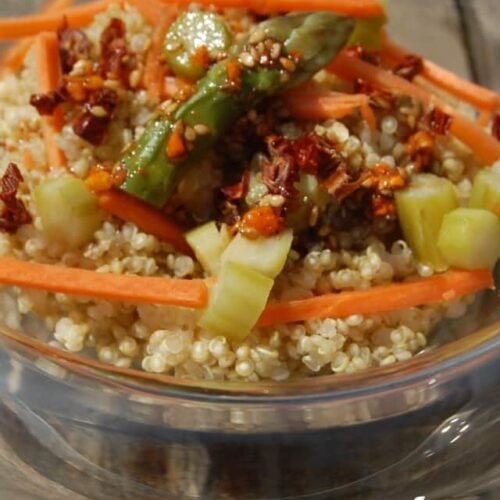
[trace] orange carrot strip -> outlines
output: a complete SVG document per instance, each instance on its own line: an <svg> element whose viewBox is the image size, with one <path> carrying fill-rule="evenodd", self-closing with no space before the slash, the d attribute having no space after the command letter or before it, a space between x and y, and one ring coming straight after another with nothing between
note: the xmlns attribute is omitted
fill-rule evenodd
<svg viewBox="0 0 500 500"><path fill-rule="evenodd" d="M492 273L488 270L469 271L461 270L452 270L443 274L401 283L375 287L366 290L352 291L322 295L307 299L293 301L285 303L279 303L268 305L259 320L258 325L263 326L331 317L335 318L346 317L353 314L369 315L382 313L455 299L464 295L488 288L493 288Z"/></svg>
<svg viewBox="0 0 500 500"><path fill-rule="evenodd" d="M8 73L15 73L20 70L26 57L34 42L34 37L19 40L19 41L7 49L3 55L0 62L0 77L4 76ZM74 0L50 0L43 7L40 12L45 13L57 12L70 6L71 6Z"/></svg>
<svg viewBox="0 0 500 500"><path fill-rule="evenodd" d="M304 89L304 91L298 90L289 92L285 96L285 103L291 114L297 118L309 120L320 120L332 118L338 119L353 114L356 109L368 103L368 97L362 94L343 94L335 92L323 91L315 89L314 90Z"/></svg>
<svg viewBox="0 0 500 500"><path fill-rule="evenodd" d="M500 96L493 91L485 88L467 80L444 68L443 68L429 60L423 58L423 68L420 75L437 87L454 96L480 109L484 110L493 111L499 107L500 103ZM390 40L387 36L384 36L382 43L382 53L391 59L400 62L411 53Z"/></svg>
<svg viewBox="0 0 500 500"><path fill-rule="evenodd" d="M160 1L154 0L127 0L127 2L135 7L150 25L155 26L160 18L164 7Z"/></svg>
<svg viewBox="0 0 500 500"><path fill-rule="evenodd" d="M197 308L203 308L207 302L207 288L203 280L193 280L156 277L148 277L129 275L118 275L99 273L95 271L22 261L12 257L0 257L0 283L32 289L63 293L71 295L110 300L127 301L138 303L155 303Z"/></svg>
<svg viewBox="0 0 500 500"><path fill-rule="evenodd" d="M381 87L400 94L411 96L418 99L427 105L435 105L453 117L450 132L467 145L478 158L486 164L491 164L500 158L500 142L486 132L476 123L460 114L448 105L422 88L383 69L362 61L343 52L330 64L329 69L341 78L353 82L360 78L377 87Z"/></svg>
<svg viewBox="0 0 500 500"><path fill-rule="evenodd" d="M61 9L57 12L37 14L19 17L10 17L0 19L0 40L3 40L35 35L43 31L56 31L62 26L65 17L69 27L76 28L84 26L92 21L96 14L106 10L111 3L121 4L123 0L99 0L87 4L65 9Z"/></svg>
<svg viewBox="0 0 500 500"><path fill-rule="evenodd" d="M59 56L59 48L57 34L55 33L44 32L39 34L36 39L35 45L39 93L47 93L56 89L60 83L61 77L61 68ZM59 106L51 116L42 117L42 131L45 143L47 160L49 166L62 166L66 163L64 155L56 143L56 135L62 128L64 121L62 111Z"/></svg>
<svg viewBox="0 0 500 500"><path fill-rule="evenodd" d="M148 52L144 72L143 80L149 96L154 101L159 101L164 91L164 80L166 69L163 63L163 44L166 33L172 23L178 15L178 9L174 6L165 6L162 10L160 16L157 20L151 41L151 46Z"/></svg>
<svg viewBox="0 0 500 500"><path fill-rule="evenodd" d="M125 221L129 221L135 224L142 230L157 237L161 240L169 242L178 250L191 255L192 251L185 239L182 230L169 220L166 215L138 199L120 190L111 190L102 193L98 193L98 198L100 207L118 218Z"/></svg>
<svg viewBox="0 0 500 500"><path fill-rule="evenodd" d="M490 122L492 118L492 114L490 111L486 110L482 110L479 114L479 115L477 119L477 123L482 127L486 127Z"/></svg>
<svg viewBox="0 0 500 500"><path fill-rule="evenodd" d="M198 0L196 3L206 6L210 5L214 5L219 8L245 8L260 13L282 12L293 11L316 11L314 10L332 11L342 14L358 17L366 17L379 16L384 14L384 10L381 4L378 0ZM192 3L192 0L177 0L178 5L187 5ZM171 0L160 0L165 3L171 3Z"/></svg>
<svg viewBox="0 0 500 500"><path fill-rule="evenodd" d="M374 112L368 102L366 102L361 105L360 111L361 109L361 115L368 125L371 131L374 132L377 130L377 120Z"/></svg>
<svg viewBox="0 0 500 500"><path fill-rule="evenodd" d="M36 165L32 155L31 150L27 149L24 149L22 154L22 158L23 166L28 170L32 170L36 169Z"/></svg>

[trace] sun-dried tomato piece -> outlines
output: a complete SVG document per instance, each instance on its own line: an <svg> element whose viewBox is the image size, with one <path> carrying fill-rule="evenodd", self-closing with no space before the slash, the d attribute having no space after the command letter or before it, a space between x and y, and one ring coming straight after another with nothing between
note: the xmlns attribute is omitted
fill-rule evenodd
<svg viewBox="0 0 500 500"><path fill-rule="evenodd" d="M435 135L447 135L449 131L453 121L453 117L442 111L438 108L434 108L422 118L422 123L424 127L428 128L431 133Z"/></svg>
<svg viewBox="0 0 500 500"><path fill-rule="evenodd" d="M112 18L107 26L102 33L100 38L101 54L100 64L101 76L108 79L121 81L124 85L128 86L131 64L131 55L129 54L126 39L126 27L123 21L117 18Z"/></svg>
<svg viewBox="0 0 500 500"><path fill-rule="evenodd" d="M369 83L359 77L354 84L354 90L355 92L364 94L368 96L370 100L370 105L376 109L393 110L396 106L396 98L390 91L382 89L378 89Z"/></svg>
<svg viewBox="0 0 500 500"><path fill-rule="evenodd" d="M75 134L94 145L99 145L103 140L108 127L112 119L117 103L117 93L110 89L104 88L92 93L88 101L84 106L82 111L75 119L73 123L73 130Z"/></svg>
<svg viewBox="0 0 500 500"><path fill-rule="evenodd" d="M421 57L411 54L409 54L401 61L394 70L394 73L398 76L410 81L411 81L418 75L423 71L423 60Z"/></svg>
<svg viewBox="0 0 500 500"><path fill-rule="evenodd" d="M493 118L492 126L491 131L492 134L496 139L500 141L500 114L496 114Z"/></svg>
<svg viewBox="0 0 500 500"><path fill-rule="evenodd" d="M271 236L281 232L284 228L284 219L275 209L269 206L261 206L252 209L245 213L239 225L239 229L242 234L248 237L267 236Z"/></svg>
<svg viewBox="0 0 500 500"><path fill-rule="evenodd" d="M64 96L62 91L57 90L44 94L32 94L30 97L30 104L37 109L38 113L43 116L48 116L53 114L58 105L66 100Z"/></svg>
<svg viewBox="0 0 500 500"><path fill-rule="evenodd" d="M239 181L231 185L221 188L222 193L230 200L234 201L239 200L246 196L249 187L250 177L250 171L247 170Z"/></svg>
<svg viewBox="0 0 500 500"><path fill-rule="evenodd" d="M66 25L58 31L59 48L62 70L64 74L71 72L75 63L79 60L87 60L90 58L91 50L91 43L86 34L82 30L76 29L71 29Z"/></svg>
<svg viewBox="0 0 500 500"><path fill-rule="evenodd" d="M434 139L430 133L424 130L420 130L410 136L406 144L406 151L414 162L417 171L430 167L434 158Z"/></svg>
<svg viewBox="0 0 500 500"><path fill-rule="evenodd" d="M21 225L30 223L32 219L23 202L17 198L17 193L20 183L24 180L16 164L10 163L4 173L0 180L0 205L2 205L0 209L0 230L12 233L16 231Z"/></svg>

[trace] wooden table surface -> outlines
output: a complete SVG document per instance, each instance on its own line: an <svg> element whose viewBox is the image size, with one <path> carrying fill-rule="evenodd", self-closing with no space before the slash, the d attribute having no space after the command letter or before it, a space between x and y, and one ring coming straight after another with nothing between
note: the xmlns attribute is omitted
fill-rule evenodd
<svg viewBox="0 0 500 500"><path fill-rule="evenodd" d="M468 78L475 78L500 91L500 0L393 0L390 4L390 32L394 38L438 63ZM85 500L80 496L48 481L18 459L15 452L0 438L0 499L13 500ZM0 0L0 17L30 12L42 4L44 0Z"/></svg>

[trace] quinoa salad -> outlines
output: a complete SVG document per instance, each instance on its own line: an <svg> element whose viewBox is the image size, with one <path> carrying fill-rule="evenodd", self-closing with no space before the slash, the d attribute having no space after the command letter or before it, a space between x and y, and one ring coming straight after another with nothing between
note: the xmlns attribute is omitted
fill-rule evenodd
<svg viewBox="0 0 500 500"><path fill-rule="evenodd" d="M376 2L311 2L306 11L283 13L279 2L266 2L267 11L226 8L232 2L170 3L159 1L100 1L72 7L70 1L54 0L32 18L0 19L0 39L16 39L3 55L0 73L0 321L9 328L20 330L27 318L36 317L43 325L48 345L120 367L197 380L259 381L355 372L405 361L427 349L429 335L441 319L463 317L479 291L493 287L491 270L500 256L500 138L499 95L465 81L399 45L386 35L384 6Z"/></svg>

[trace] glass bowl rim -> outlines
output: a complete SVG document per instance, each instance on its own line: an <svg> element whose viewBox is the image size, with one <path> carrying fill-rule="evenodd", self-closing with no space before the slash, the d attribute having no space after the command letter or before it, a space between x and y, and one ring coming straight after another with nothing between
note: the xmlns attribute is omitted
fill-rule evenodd
<svg viewBox="0 0 500 500"><path fill-rule="evenodd" d="M290 379L286 381L260 381L255 383L243 382L195 380L176 377L172 375L150 373L133 368L120 368L82 355L63 351L25 333L0 326L0 340L13 343L33 356L43 358L60 366L72 373L95 381L99 384L109 385L124 390L138 391L145 396L176 396L183 399L212 401L216 399L228 401L235 399L240 403L257 401L261 403L282 401L286 402L327 397L337 398L359 396L393 390L438 376L442 378L457 370L468 370L485 360L500 355L500 319L493 323L459 339L417 355L409 360L382 367L369 368L353 374L332 374Z"/></svg>

